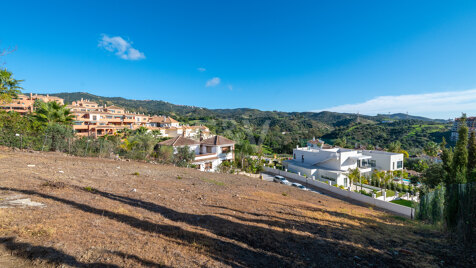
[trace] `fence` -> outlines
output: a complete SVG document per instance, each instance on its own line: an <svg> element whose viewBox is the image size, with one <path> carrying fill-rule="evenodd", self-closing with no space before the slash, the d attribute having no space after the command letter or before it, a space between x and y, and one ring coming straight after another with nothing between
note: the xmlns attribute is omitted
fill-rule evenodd
<svg viewBox="0 0 476 268"><path fill-rule="evenodd" d="M381 208L394 213L400 215L410 218L413 218L414 213L414 209L409 207L404 206L376 199L368 196L353 192L344 190L330 185L319 181L308 178L308 179L300 175L268 167L264 167L265 171L278 175L285 176L292 179L305 183L307 183L316 187L333 193L342 197L347 198L363 203L371 205L375 207Z"/></svg>

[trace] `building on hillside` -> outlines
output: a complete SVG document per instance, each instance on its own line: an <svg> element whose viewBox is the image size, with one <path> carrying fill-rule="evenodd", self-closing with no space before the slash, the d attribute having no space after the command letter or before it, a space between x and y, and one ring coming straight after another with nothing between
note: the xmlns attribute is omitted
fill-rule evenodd
<svg viewBox="0 0 476 268"><path fill-rule="evenodd" d="M316 139L314 136L313 139L308 141L307 144L307 146L313 149L328 149L332 148L332 146L325 144L325 142L319 139Z"/></svg>
<svg viewBox="0 0 476 268"><path fill-rule="evenodd" d="M181 136L176 137L159 143L160 146L172 146L174 149L174 153L176 153L178 148L188 146L195 154L195 158L192 164L196 165L198 170L205 171L214 172L222 162L234 160L234 148L235 142L222 136L217 135L200 141L195 140Z"/></svg>
<svg viewBox="0 0 476 268"><path fill-rule="evenodd" d="M164 116L154 116L152 117L151 117L148 123L149 126L156 127L179 127L180 125L180 123L176 120L170 117Z"/></svg>
<svg viewBox="0 0 476 268"><path fill-rule="evenodd" d="M61 98L53 96L49 96L49 94L45 95L41 95L35 94L30 93L29 95L19 94L16 98L12 99L12 102L6 104L0 105L0 109L7 111L14 111L24 115L28 113L32 113L34 110L34 104L36 100L40 100L46 102L54 101L62 105L64 104L64 100Z"/></svg>
<svg viewBox="0 0 476 268"><path fill-rule="evenodd" d="M451 141L457 141L459 136L458 131L461 123L461 118L456 118L454 121L453 126L451 132ZM472 132L476 131L476 117L468 117L467 119L466 117L466 122L468 129L469 133Z"/></svg>
<svg viewBox="0 0 476 268"><path fill-rule="evenodd" d="M95 137L115 134L118 130L129 129L133 130L144 127L151 131L158 131L162 137L173 137L182 136L195 138L211 136L208 128L204 126L181 126L179 122L172 118L163 116L152 116L136 113L130 113L123 108L115 105L109 106L105 105L101 107L98 103L88 100L82 99L67 106L74 117L73 127L78 136L90 136Z"/></svg>
<svg viewBox="0 0 476 268"><path fill-rule="evenodd" d="M303 175L310 177L314 176L318 180L329 182L335 185L341 186L348 187L352 184L348 177L349 169L359 168L362 175L369 177L373 169L389 171L403 170L403 154L385 152L381 151L361 150L356 150L340 148L312 148L309 146L307 147L297 148L293 150L293 160L284 161L283 165L291 172L299 172Z"/></svg>

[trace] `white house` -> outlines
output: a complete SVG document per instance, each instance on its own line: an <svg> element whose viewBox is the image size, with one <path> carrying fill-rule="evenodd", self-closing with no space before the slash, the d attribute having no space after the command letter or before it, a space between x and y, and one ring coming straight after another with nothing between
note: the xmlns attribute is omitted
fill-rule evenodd
<svg viewBox="0 0 476 268"><path fill-rule="evenodd" d="M221 163L225 161L233 161L234 157L234 146L235 142L219 135L200 141L191 139L180 136L158 143L162 146L172 146L174 149L174 153L176 153L178 147L183 147L188 146L195 154L195 158L192 164L196 165L198 170L214 172Z"/></svg>
<svg viewBox="0 0 476 268"><path fill-rule="evenodd" d="M318 180L330 182L334 185L340 185L347 187L351 185L348 175L349 169L359 168L362 175L369 176L373 169L384 170L403 170L403 154L392 153L377 151L367 151L337 148L318 148L309 146L307 147L297 148L293 150L293 160L284 161L283 165L291 172L298 172L309 177L313 177Z"/></svg>

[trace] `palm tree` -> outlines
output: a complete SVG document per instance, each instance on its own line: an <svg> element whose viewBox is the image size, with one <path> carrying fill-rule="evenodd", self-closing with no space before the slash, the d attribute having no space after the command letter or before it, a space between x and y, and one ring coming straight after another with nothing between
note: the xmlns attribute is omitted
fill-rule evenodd
<svg viewBox="0 0 476 268"><path fill-rule="evenodd" d="M6 69L0 69L0 104L3 104L11 102L12 98L15 98L19 94L21 89L20 84L24 80L17 80L13 78L13 74Z"/></svg>
<svg viewBox="0 0 476 268"><path fill-rule="evenodd" d="M253 154L254 154L255 151L253 147L248 140L241 140L241 142L237 144L236 143L235 150L237 153L237 154L241 160L241 166L243 170L244 168L244 159L249 156Z"/></svg>
<svg viewBox="0 0 476 268"><path fill-rule="evenodd" d="M46 125L52 123L58 123L62 124L71 125L74 118L69 109L66 108L66 105L62 105L54 101L46 103L42 101L38 101L35 103L36 109L36 113L34 117L40 122Z"/></svg>
<svg viewBox="0 0 476 268"><path fill-rule="evenodd" d="M349 169L349 173L348 175L349 179L353 182L359 182L361 186L361 191L362 189L361 176L360 171L357 166L355 169Z"/></svg>

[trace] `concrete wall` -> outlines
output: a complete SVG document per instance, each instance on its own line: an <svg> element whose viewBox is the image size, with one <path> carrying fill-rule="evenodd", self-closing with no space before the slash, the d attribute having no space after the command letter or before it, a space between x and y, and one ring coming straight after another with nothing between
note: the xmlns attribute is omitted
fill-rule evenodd
<svg viewBox="0 0 476 268"><path fill-rule="evenodd" d="M389 171L398 170L402 170L403 168L403 154L393 153L378 151L373 151L366 150L362 151L362 155L367 155L372 157L371 161L372 160L376 160L376 167L372 167L375 169L382 170L391 170ZM402 161L402 168L397 168L397 163L398 161Z"/></svg>
<svg viewBox="0 0 476 268"><path fill-rule="evenodd" d="M414 211L412 208L388 202L381 200L375 199L371 197L357 193L349 191L343 190L339 188L323 183L319 181L315 181L311 179L308 179L307 182L314 186L322 189L336 194L340 196L354 200L387 210L394 213L410 218L414 215ZM284 176L302 182L306 183L306 178L297 174L295 174L268 167L264 167L265 171L278 175Z"/></svg>

